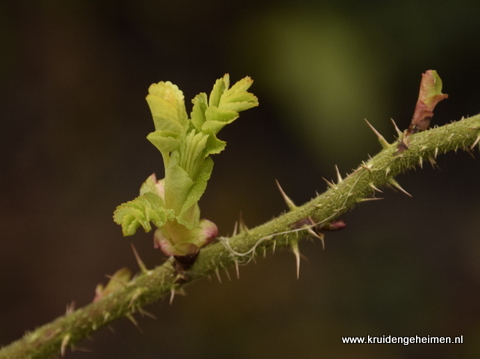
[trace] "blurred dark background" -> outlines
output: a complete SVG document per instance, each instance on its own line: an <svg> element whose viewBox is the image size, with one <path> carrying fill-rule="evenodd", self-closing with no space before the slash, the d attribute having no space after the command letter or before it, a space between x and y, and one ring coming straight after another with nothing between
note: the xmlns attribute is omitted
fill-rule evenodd
<svg viewBox="0 0 480 359"><path fill-rule="evenodd" d="M256 1L229 2L218 0L142 1L63 1L0 2L0 226L2 230L0 253L0 346L63 314L70 301L81 307L93 300L95 286L123 265L138 271L129 243L134 243L149 268L160 264L165 258L152 248L152 234L139 233L133 238L123 238L111 215L116 206L135 197L142 182L153 172L162 177L161 155L144 137L154 128L145 99L149 84L169 79L184 91L188 110L195 93L210 90L215 80L229 71L233 83L248 74L256 80L251 90L259 97L260 107L246 112L219 134L228 144L225 152L215 157L215 171L201 203L202 215L216 222L222 235L230 235L240 212L249 227L260 224L287 209L274 183L277 178L292 199L301 204L327 188L322 178L335 179L335 163L344 174L381 149L362 119L367 118L390 141L395 137L389 118L394 118L402 129L408 126L414 108L422 71L436 68L450 97L437 107L434 123L440 125L480 112L480 33L478 1L460 0L456 2L422 1ZM301 250L308 260L302 262L300 280L296 280L294 255L285 250L241 269L240 279L204 280L187 287L187 297L177 296L171 306L166 300L146 308L159 319L139 318L141 332L127 320L119 321L77 345L79 351L67 353L66 358L316 358L320 357L351 358L477 358L480 354L480 195L479 191L480 163L464 152L438 156L439 171L428 166L397 178L413 198L385 189L384 200L362 204L344 216L348 229L327 235L325 252L318 243L301 242ZM464 345L341 345L341 337L357 335L436 336L464 336Z"/></svg>

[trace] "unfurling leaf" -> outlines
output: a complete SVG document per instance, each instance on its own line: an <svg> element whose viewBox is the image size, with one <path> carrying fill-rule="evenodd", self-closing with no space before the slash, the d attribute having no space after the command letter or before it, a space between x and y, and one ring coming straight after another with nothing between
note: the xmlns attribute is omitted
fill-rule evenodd
<svg viewBox="0 0 480 359"><path fill-rule="evenodd" d="M129 236L134 234L138 227L142 226L146 232L150 232L151 228L150 222L154 223L157 227L163 226L164 224L171 215L170 211L165 210L162 199L156 193L148 192L130 201L125 203L117 207L114 213L114 222L122 226L122 232L124 236Z"/></svg>
<svg viewBox="0 0 480 359"><path fill-rule="evenodd" d="M152 84L148 89L149 93L146 98L151 111L155 127L156 130L169 131L178 135L182 135L185 131L185 127L188 126L188 118L185 107L184 100L184 96L181 90L179 90L177 86L168 81L166 82L160 82L156 84Z"/></svg>
<svg viewBox="0 0 480 359"><path fill-rule="evenodd" d="M229 74L216 81L209 98L206 93L201 93L192 100L193 108L189 119L185 108L183 92L170 82L160 82L150 86L147 100L154 122L155 130L146 137L161 152L164 162L165 178L158 181L154 175L150 176L141 187L139 197L118 207L114 214L114 221L121 225L124 236L133 234L141 225L147 232L151 230L151 222L157 227L154 238L154 245L170 256L196 256L200 248L217 236L218 230L214 223L205 219L200 219L199 201L205 190L213 168L213 161L209 155L220 153L225 147L226 143L215 136L225 126L238 118L240 112L259 105L257 98L247 91L254 81L247 76L230 87Z"/></svg>

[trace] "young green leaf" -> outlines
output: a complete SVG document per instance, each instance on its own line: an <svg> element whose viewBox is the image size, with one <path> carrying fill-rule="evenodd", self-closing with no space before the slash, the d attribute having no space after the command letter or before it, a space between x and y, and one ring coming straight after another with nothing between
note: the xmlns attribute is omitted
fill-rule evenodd
<svg viewBox="0 0 480 359"><path fill-rule="evenodd" d="M214 163L211 158L207 158L203 163L200 169L196 179L189 191L188 195L185 201L182 206L181 210L177 217L179 222L188 226L187 221L190 221L190 216L193 216L192 221L196 221L195 220L194 214L190 214L191 208L196 205L205 191L212 172Z"/></svg>
<svg viewBox="0 0 480 359"><path fill-rule="evenodd" d="M256 97L252 94L247 91L253 83L253 81L250 77L246 77L238 82L224 93L220 100L219 108L223 110L230 110L234 111L239 112L249 109L258 105L258 101Z"/></svg>
<svg viewBox="0 0 480 359"><path fill-rule="evenodd" d="M151 192L157 194L164 202L164 180L161 180L157 181L156 176L155 174L151 174L145 181L142 185L140 189L140 195L142 195L148 192Z"/></svg>
<svg viewBox="0 0 480 359"><path fill-rule="evenodd" d="M206 119L205 113L208 107L208 101L206 93L200 93L192 100L193 108L191 114L191 122L197 132L202 132L202 127Z"/></svg>
<svg viewBox="0 0 480 359"><path fill-rule="evenodd" d="M138 227L142 226L145 232L149 232L151 229L150 221L154 223L156 227L160 227L164 225L167 220L172 217L172 213L164 208L162 199L156 194L151 192L147 192L131 201L118 206L114 213L114 222L122 226L122 232L124 236L129 236L134 234Z"/></svg>
<svg viewBox="0 0 480 359"><path fill-rule="evenodd" d="M218 106L221 98L224 93L229 86L229 75L225 74L223 78L219 79L215 82L214 86L210 94L209 102L209 106Z"/></svg>
<svg viewBox="0 0 480 359"><path fill-rule="evenodd" d="M146 98L148 104L150 108L156 130L169 131L181 135L185 132L186 126L188 126L188 118L185 107L183 93L177 86L168 81L169 82L160 82L156 84L152 84L148 89L149 93Z"/></svg>

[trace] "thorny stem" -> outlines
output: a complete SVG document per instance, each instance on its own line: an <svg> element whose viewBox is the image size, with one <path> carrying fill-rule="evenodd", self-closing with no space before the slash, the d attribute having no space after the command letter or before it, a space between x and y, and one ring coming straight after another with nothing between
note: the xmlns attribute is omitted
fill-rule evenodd
<svg viewBox="0 0 480 359"><path fill-rule="evenodd" d="M459 149L469 151L480 142L480 114L443 126L409 136L408 149L396 155L398 140L390 145L378 134L383 150L374 157L363 163L352 174L332 185L327 191L301 206L295 208L262 225L252 229L241 228L240 233L228 238L222 236L217 243L208 246L201 250L197 261L189 271L177 273L171 259L153 270L144 272L132 280L122 289L114 292L97 301L75 311L64 315L26 335L21 339L0 349L0 359L31 358L48 358L55 354L61 353L81 339L121 317L129 316L136 312L142 312L141 308L175 292L191 282L216 272L220 268L246 263L255 255L270 248L296 246L300 238L308 236L310 228L294 226L309 217L316 224L328 223L360 202L366 201L382 186L393 186L403 191L394 177L418 165L422 166L424 160L434 161L436 155Z"/></svg>

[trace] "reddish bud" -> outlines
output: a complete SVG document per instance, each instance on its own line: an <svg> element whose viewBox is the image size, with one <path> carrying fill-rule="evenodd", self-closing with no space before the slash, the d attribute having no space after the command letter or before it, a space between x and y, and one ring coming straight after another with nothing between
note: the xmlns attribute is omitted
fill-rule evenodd
<svg viewBox="0 0 480 359"><path fill-rule="evenodd" d="M182 257L183 256L190 256L196 258L200 248L206 245L218 236L218 229L215 223L205 219L201 219L197 228L189 229L184 226L176 221L169 221L163 227L156 230L154 236L154 247L159 249L168 256Z"/></svg>
<svg viewBox="0 0 480 359"><path fill-rule="evenodd" d="M422 77L418 99L416 105L411 123L403 138L397 148L397 154L401 153L407 149L408 145L406 141L406 137L421 131L427 130L434 115L435 106L441 101L448 98L448 94L442 94L442 81L435 70L429 70L422 74Z"/></svg>
<svg viewBox="0 0 480 359"><path fill-rule="evenodd" d="M442 88L442 81L435 70L428 70L423 74L417 103L415 109L411 124L407 132L411 134L428 129L431 120L434 114L433 112L437 104L444 99L448 98L448 95L441 92Z"/></svg>
<svg viewBox="0 0 480 359"><path fill-rule="evenodd" d="M322 231L338 231L346 227L346 223L342 220L336 220L326 225L321 228Z"/></svg>

